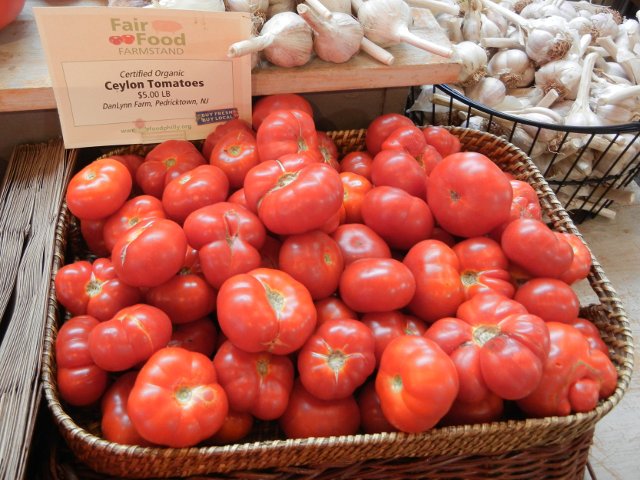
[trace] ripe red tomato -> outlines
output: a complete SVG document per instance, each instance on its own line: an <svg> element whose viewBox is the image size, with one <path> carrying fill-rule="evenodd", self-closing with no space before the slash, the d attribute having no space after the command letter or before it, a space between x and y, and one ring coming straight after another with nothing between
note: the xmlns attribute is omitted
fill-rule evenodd
<svg viewBox="0 0 640 480"><path fill-rule="evenodd" d="M224 172L229 181L229 185L233 189L241 188L248 171L259 163L255 135L251 132L244 130L234 130L221 137L213 149L209 157L210 164L219 168Z"/></svg>
<svg viewBox="0 0 640 480"><path fill-rule="evenodd" d="M513 221L507 226L502 235L501 244L506 256L513 262L532 275L540 277L558 278L571 267L573 259L573 250L570 244L562 238L557 236L548 226L541 221L529 218L521 218Z"/></svg>
<svg viewBox="0 0 640 480"><path fill-rule="evenodd" d="M347 305L357 312L382 312L404 308L412 299L416 290L416 283L413 275L409 269L399 261L389 258L364 258L355 261L346 266L340 280L339 288L340 296Z"/></svg>
<svg viewBox="0 0 640 480"><path fill-rule="evenodd" d="M278 421L287 438L325 437L345 435L352 435L357 433L360 423L360 415L358 406L353 396L337 400L322 400L312 395L297 380L292 391L287 409Z"/></svg>
<svg viewBox="0 0 640 480"><path fill-rule="evenodd" d="M115 269L111 261L106 258L98 258L92 264L87 261L79 261L63 266L55 275L55 290L57 300L73 315L89 315L101 321L110 319L122 308L138 303L141 299L141 294L138 289L125 284L117 277Z"/></svg>
<svg viewBox="0 0 640 480"><path fill-rule="evenodd" d="M267 268L279 269L278 261L279 259L279 251L283 242L269 235L265 235L265 242L260 250L261 260L260 266Z"/></svg>
<svg viewBox="0 0 640 480"><path fill-rule="evenodd" d="M430 208L425 201L408 193L401 189L387 186L375 187L367 193L362 205L362 214L365 224L371 228L383 238L391 248L407 250L420 241L429 238L433 229L434 223Z"/></svg>
<svg viewBox="0 0 640 480"><path fill-rule="evenodd" d="M136 175L136 181L144 193L160 199L165 187L169 182L183 173L196 167L207 163L205 159L193 144L185 140L166 140L158 145L148 152L143 163L138 169Z"/></svg>
<svg viewBox="0 0 640 480"><path fill-rule="evenodd" d="M317 325L319 326L328 320L341 319L358 319L357 314L351 309L337 296L330 296L314 302L317 314Z"/></svg>
<svg viewBox="0 0 640 480"><path fill-rule="evenodd" d="M244 131L253 135L255 135L250 125L242 119L233 119L218 125L215 130L208 135L205 140L202 147L202 153L205 159L209 160L212 152L217 143L222 137L231 132L240 131Z"/></svg>
<svg viewBox="0 0 640 480"><path fill-rule="evenodd" d="M218 339L218 334L214 322L208 316L188 323L174 325L171 338L167 345L170 347L180 347L190 351L198 352L210 358L215 351Z"/></svg>
<svg viewBox="0 0 640 480"><path fill-rule="evenodd" d="M375 354L377 365L379 363L385 348L393 339L403 335L423 335L427 328L426 324L417 318L409 315L406 315L399 311L387 311L389 312L368 313L362 316L362 323L369 327L373 333L375 341Z"/></svg>
<svg viewBox="0 0 640 480"><path fill-rule="evenodd" d="M477 402L470 403L466 403L456 399L450 409L440 422L441 426L462 425L469 425L479 423L487 423L499 420L503 413L504 409L504 400L497 395L489 393L485 398Z"/></svg>
<svg viewBox="0 0 640 480"><path fill-rule="evenodd" d="M127 402L131 391L135 383L138 373L137 371L130 371L117 378L105 393L101 402L101 429L102 435L106 440L123 445L130 445L151 446L152 444L143 438L137 431L133 425L127 411Z"/></svg>
<svg viewBox="0 0 640 480"><path fill-rule="evenodd" d="M454 251L445 244L437 240L424 240L414 245L407 253L403 261L412 273L416 282L416 293L408 307L410 312L425 321L431 323L440 318L454 315L458 306L466 299L460 275L460 263Z"/></svg>
<svg viewBox="0 0 640 480"><path fill-rule="evenodd" d="M229 192L229 182L224 172L215 165L201 165L180 175L167 183L162 195L162 204L168 217L181 225L189 214L198 209L205 206L225 201Z"/></svg>
<svg viewBox="0 0 640 480"><path fill-rule="evenodd" d="M153 219L159 219L166 218L165 212L161 201L155 197L148 195L140 195L126 201L117 211L107 218L104 224L103 231L104 242L109 252L111 252L117 241L128 231L143 221Z"/></svg>
<svg viewBox="0 0 640 480"><path fill-rule="evenodd" d="M285 154L300 153L310 154L316 161L322 161L322 155L319 150L318 139L313 118L308 114L299 110L279 110L271 113L264 119L257 131L256 137L258 154L260 161L277 160Z"/></svg>
<svg viewBox="0 0 640 480"><path fill-rule="evenodd" d="M525 314L513 314L495 322L480 320L473 324L454 318L444 318L437 321L427 330L425 336L438 344L452 358L458 373L460 387L457 399L466 404L473 404L486 402L491 393L508 400L515 400L529 395L539 384L545 359L549 352L549 333L544 321L535 315Z"/></svg>
<svg viewBox="0 0 640 480"><path fill-rule="evenodd" d="M342 253L344 264L347 265L358 259L365 258L391 258L391 252L386 242L372 229L364 224L354 223L339 226L332 234L333 239L336 241Z"/></svg>
<svg viewBox="0 0 640 480"><path fill-rule="evenodd" d="M319 131L317 132L318 140L318 147L322 156L322 161L336 170L336 171L340 172L340 164L338 160L339 155L337 147L335 143L332 138L327 135L326 132Z"/></svg>
<svg viewBox="0 0 640 480"><path fill-rule="evenodd" d="M375 390L375 381L368 381L360 391L357 397L358 406L359 405L362 429L365 433L370 434L386 432L396 432L397 430L384 416L380 404L380 400Z"/></svg>
<svg viewBox="0 0 640 480"><path fill-rule="evenodd" d="M109 256L110 252L105 243L103 231L106 219L99 219L97 220L81 220L80 225L81 235L87 246L91 252L98 257L102 257Z"/></svg>
<svg viewBox="0 0 640 480"><path fill-rule="evenodd" d="M172 327L169 317L158 308L144 304L137 304L120 310L112 319L105 321L94 327L89 335L89 351L94 362L100 367L108 371L122 371L133 367L146 360L159 349L166 346L171 337Z"/></svg>
<svg viewBox="0 0 640 480"><path fill-rule="evenodd" d="M130 173L133 181L136 177L137 170L144 160L144 157L136 154L123 154L121 155L111 155L109 158L116 160L126 166Z"/></svg>
<svg viewBox="0 0 640 480"><path fill-rule="evenodd" d="M456 136L444 128L437 126L429 126L424 128L422 132L427 144L433 146L443 158L449 155L457 153L461 151L461 144L457 136Z"/></svg>
<svg viewBox="0 0 640 480"><path fill-rule="evenodd" d="M228 404L225 392L217 382L216 370L211 361L202 354L175 347L167 347L158 351L148 360L139 373L127 403L128 413L137 431L147 440L156 444L177 448L193 446L215 434L221 427L228 412Z"/></svg>
<svg viewBox="0 0 640 480"><path fill-rule="evenodd" d="M82 169L72 177L67 187L66 200L70 212L81 220L95 220L105 218L117 211L124 203L131 192L132 184L132 178L128 170L121 162L108 158L102 158L94 161Z"/></svg>
<svg viewBox="0 0 640 480"><path fill-rule="evenodd" d="M311 335L298 354L297 363L301 383L309 393L320 399L327 400L336 400L351 396L359 386L363 384L373 372L376 365L374 336L370 329L358 320L348 319L327 320Z"/></svg>
<svg viewBox="0 0 640 480"><path fill-rule="evenodd" d="M350 152L345 155L340 162L340 172L349 172L357 174L365 178L370 181L371 179L371 167L373 160L373 158L371 154L365 151L353 151L355 152Z"/></svg>
<svg viewBox="0 0 640 480"><path fill-rule="evenodd" d="M255 102L252 109L252 126L257 131L265 118L274 111L283 110L296 110L303 111L313 118L313 109L310 103L302 96L295 94L276 94L262 97Z"/></svg>
<svg viewBox="0 0 640 480"><path fill-rule="evenodd" d="M230 409L239 412L248 412L257 418L264 420L272 420L280 417L286 409L294 381L294 365L288 357L264 352L251 353L245 352L236 347L230 342L226 341L219 348L213 360L219 380L227 395Z"/></svg>
<svg viewBox="0 0 640 480"><path fill-rule="evenodd" d="M509 181L498 166L485 156L474 152L461 152L445 157L430 173L427 183L427 201L438 224L453 235L464 237L482 236L508 220L512 201L512 189Z"/></svg>
<svg viewBox="0 0 640 480"><path fill-rule="evenodd" d="M57 367L57 383L61 399L72 405L79 406L84 406L92 404L100 398L106 389L108 379L107 372L95 364L89 352L89 334L100 322L92 316L82 315L71 318L64 323L57 334L55 348Z"/></svg>
<svg viewBox="0 0 640 480"><path fill-rule="evenodd" d="M316 311L311 296L305 286L286 273L278 270L259 268L244 274L238 274L226 280L218 292L217 307L218 322L223 332L232 343L239 348L248 352L259 352L266 351L276 354L286 355L300 348L315 329L316 323Z"/></svg>
<svg viewBox="0 0 640 480"><path fill-rule="evenodd" d="M211 437L210 442L216 445L234 444L245 437L250 433L253 426L253 418L250 413L242 412L236 412L229 410L221 428Z"/></svg>
<svg viewBox="0 0 640 480"><path fill-rule="evenodd" d="M411 154L403 150L383 149L374 157L371 172L371 177L372 183L376 186L381 186L385 185L401 189L414 196L424 199L426 194L426 181L427 179L425 170Z"/></svg>
<svg viewBox="0 0 640 480"><path fill-rule="evenodd" d="M184 232L178 223L165 219L150 219L142 222L126 232L114 245L111 258L117 274L122 281L130 285L140 287L152 287L160 285L166 282L176 275L183 265L187 246L187 240Z"/></svg>
<svg viewBox="0 0 640 480"><path fill-rule="evenodd" d="M587 277L590 272L592 264L592 259L591 252L582 239L582 238L572 233L554 232L555 235L565 240L571 247L573 251L573 259L571 264L567 270L560 275L559 279L570 285Z"/></svg>
<svg viewBox="0 0 640 480"><path fill-rule="evenodd" d="M565 323L571 323L577 319L579 313L580 303L577 295L570 286L561 280L545 278L534 278L519 287L515 295L515 300L521 303L529 312L542 318L546 321L551 321Z"/></svg>
<svg viewBox="0 0 640 480"><path fill-rule="evenodd" d="M598 327L592 322L584 318L578 318L569 323L580 331L587 340L592 350L599 350L609 357L609 349L601 337Z"/></svg>
<svg viewBox="0 0 640 480"><path fill-rule="evenodd" d="M476 294L490 291L494 291L509 297L513 297L515 288L511 281L511 275L509 271L509 262L498 243L487 237L474 237L461 241L452 248L460 261L460 275L467 299Z"/></svg>
<svg viewBox="0 0 640 480"><path fill-rule="evenodd" d="M250 177L250 172L245 183L245 194L249 204L254 204L252 199L259 198L256 202L258 215L267 229L274 233L287 235L303 233L316 229L320 229L341 209L344 192L341 179L337 171L323 163L313 163L295 171L281 170L277 176L271 177L270 185L261 193L255 194L256 185Z"/></svg>
<svg viewBox="0 0 640 480"><path fill-rule="evenodd" d="M363 221L361 210L365 195L373 187L371 183L367 178L352 172L342 172L340 175L344 190L343 203L345 210L345 219L343 223L362 223Z"/></svg>
<svg viewBox="0 0 640 480"><path fill-rule="evenodd" d="M309 291L314 300L322 299L334 293L337 289L344 267L344 263L341 250L336 241L327 234L318 230L301 234L288 236L281 245L278 262L279 268L303 284Z"/></svg>
<svg viewBox="0 0 640 480"><path fill-rule="evenodd" d="M472 325L496 324L509 315L529 313L521 303L497 293L482 293L474 296L460 305L456 313L456 317Z"/></svg>
<svg viewBox="0 0 640 480"><path fill-rule="evenodd" d="M458 375L454 363L436 343L422 336L400 336L391 341L382 355L375 386L385 418L399 430L411 433L423 432L433 427L447 412L455 400L459 388Z"/></svg>
<svg viewBox="0 0 640 480"><path fill-rule="evenodd" d="M240 188L234 192L227 198L227 202L231 203L235 203L241 205L246 208L250 209L245 196L244 188Z"/></svg>
<svg viewBox="0 0 640 480"><path fill-rule="evenodd" d="M427 144L424 136L419 128L414 125L409 126L402 126L392 131L383 142L381 146L381 150L397 150L404 151L414 158L414 159L420 156L426 147Z"/></svg>
<svg viewBox="0 0 640 480"><path fill-rule="evenodd" d="M2 3L2 10L0 13L0 29L2 29L14 21L18 16L21 12L25 4L25 0L8 0Z"/></svg>
<svg viewBox="0 0 640 480"><path fill-rule="evenodd" d="M503 224L499 226L491 232L491 236L499 242L503 232L511 221L520 218L533 218L539 220L542 218L542 212L537 193L529 183L515 179L510 180L513 192L513 196L509 219Z"/></svg>
<svg viewBox="0 0 640 480"><path fill-rule="evenodd" d="M376 117L368 126L365 139L366 148L369 153L373 156L377 155L382 148L382 144L391 133L401 127L415 127L414 123L408 117L395 113L388 113Z"/></svg>

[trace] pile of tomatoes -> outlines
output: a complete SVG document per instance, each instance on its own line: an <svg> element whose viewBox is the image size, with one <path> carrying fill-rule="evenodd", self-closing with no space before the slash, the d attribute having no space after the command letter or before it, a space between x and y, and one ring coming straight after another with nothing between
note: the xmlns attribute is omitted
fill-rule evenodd
<svg viewBox="0 0 640 480"><path fill-rule="evenodd" d="M61 326L56 342L57 378L61 399L73 406L101 405L103 437L122 444L180 447L237 442L251 431L253 420L277 421L286 436L296 438L390 431L423 432L435 426L500 420L509 401L529 416L565 415L589 410L614 391L618 375L595 325L578 317L580 304L570 284L586 278L591 266L590 252L577 235L554 232L544 223L536 194L529 184L510 177L485 155L461 151L459 139L441 127L418 128L406 117L390 113L373 120L366 133L366 150L351 152L340 158L333 140L315 129L311 105L295 94L260 98L254 107L252 126L237 119L216 127L200 150L187 141L169 140L152 148L144 157L128 153L95 160L72 177L65 197L70 211L79 220L83 237L95 257L67 264L55 276L56 297L72 317Z"/></svg>

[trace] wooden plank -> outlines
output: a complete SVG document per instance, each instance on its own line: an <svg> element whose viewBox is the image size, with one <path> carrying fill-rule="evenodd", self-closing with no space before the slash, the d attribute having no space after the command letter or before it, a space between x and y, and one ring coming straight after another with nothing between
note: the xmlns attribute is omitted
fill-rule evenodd
<svg viewBox="0 0 640 480"><path fill-rule="evenodd" d="M428 53L409 45L400 45L389 48L396 58L394 66L383 65L362 52L348 62L339 65L327 63L315 58L305 66L288 69L268 65L255 70L252 74L252 95L262 95L278 93L336 91L343 90L381 88L453 82L457 77L461 65L453 61ZM56 107L45 58L32 12L33 6L105 6L105 0L27 0L24 10L15 22L0 32L0 112L52 109ZM438 27L432 14L425 10L414 10L417 24L414 31L419 35L441 45L451 45L444 32Z"/></svg>
<svg viewBox="0 0 640 480"><path fill-rule="evenodd" d="M636 204L617 208L616 219L612 221L601 217L587 221L578 226L622 301L629 317L636 347L640 343L640 299L638 295L640 288L640 223L637 219L640 215L640 204ZM590 461L597 479L622 480L637 478L640 465L638 450L640 446L640 418L636 409L640 402L640 354L636 348L633 378L630 387L621 401L611 412L598 422L593 445L590 452ZM588 303L590 298L583 289L578 289L583 304Z"/></svg>

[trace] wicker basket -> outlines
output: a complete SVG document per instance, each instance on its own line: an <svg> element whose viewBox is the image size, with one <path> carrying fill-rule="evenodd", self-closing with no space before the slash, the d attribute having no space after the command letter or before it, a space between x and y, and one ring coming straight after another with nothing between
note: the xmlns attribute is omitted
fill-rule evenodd
<svg viewBox="0 0 640 480"><path fill-rule="evenodd" d="M484 478L516 479L531 478L582 478L596 423L618 403L629 385L633 361L632 337L627 317L620 301L598 262L594 259L589 281L601 303L583 308L581 314L595 322L610 350L612 359L618 370L619 380L614 394L588 413L539 419L512 419L488 424L435 428L423 434L388 433L324 438L282 439L271 429L256 433L250 442L225 446L178 449L125 446L109 442L90 432L91 428L67 413L58 396L55 371L54 344L61 317L53 315L48 318L43 371L43 384L46 398L54 419L73 454L93 470L104 474L137 478L174 477L210 474L216 478ZM464 150L478 151L492 158L502 169L531 184L537 192L548 221L557 230L579 234L574 225L537 169L520 150L503 140L490 134L461 128L450 128L460 139ZM354 130L329 133L343 152L364 147L364 130ZM66 232L70 217L66 210L61 213L57 241L60 263L66 247Z"/></svg>

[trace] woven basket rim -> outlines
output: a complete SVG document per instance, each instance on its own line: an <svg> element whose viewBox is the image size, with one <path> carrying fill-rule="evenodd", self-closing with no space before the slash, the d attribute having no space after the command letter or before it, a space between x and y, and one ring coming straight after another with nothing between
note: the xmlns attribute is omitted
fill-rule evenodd
<svg viewBox="0 0 640 480"><path fill-rule="evenodd" d="M196 453L203 456L217 456L233 454L249 455L255 452L274 451L296 447L352 446L359 444L373 444L381 446L405 441L444 437L454 440L471 434L480 435L488 431L495 432L520 430L524 433L534 428L569 428L583 424L593 424L609 412L620 400L629 387L634 361L633 339L628 318L621 301L594 255L589 281L611 318L615 318L622 330L621 337L624 344L620 352L624 360L618 370L618 381L614 394L600 402L591 412L541 418L514 419L470 425L438 427L423 433L413 434L394 432L375 434L359 434L340 437L270 440L219 446L180 448L130 446L115 444L90 433L78 425L64 409L57 395L54 374L54 346L57 319L55 315L48 315L43 356L42 382L46 399L55 421L63 432L68 443L72 440L91 446L99 456L100 452L107 452L111 455L123 455L145 460L169 455L173 458ZM526 167L544 206L551 215L554 227L559 230L581 235L539 171L523 151L503 139L492 134L460 127L445 127L462 139L468 136L479 137L484 143L496 145L513 155L519 156ZM64 205L58 222L57 243L63 251L69 214ZM354 137L361 141L367 130L345 130L328 132L333 137L339 136ZM50 296L55 305L55 294L52 289ZM511 450L507 444L505 451ZM117 153L126 151L120 148Z"/></svg>

